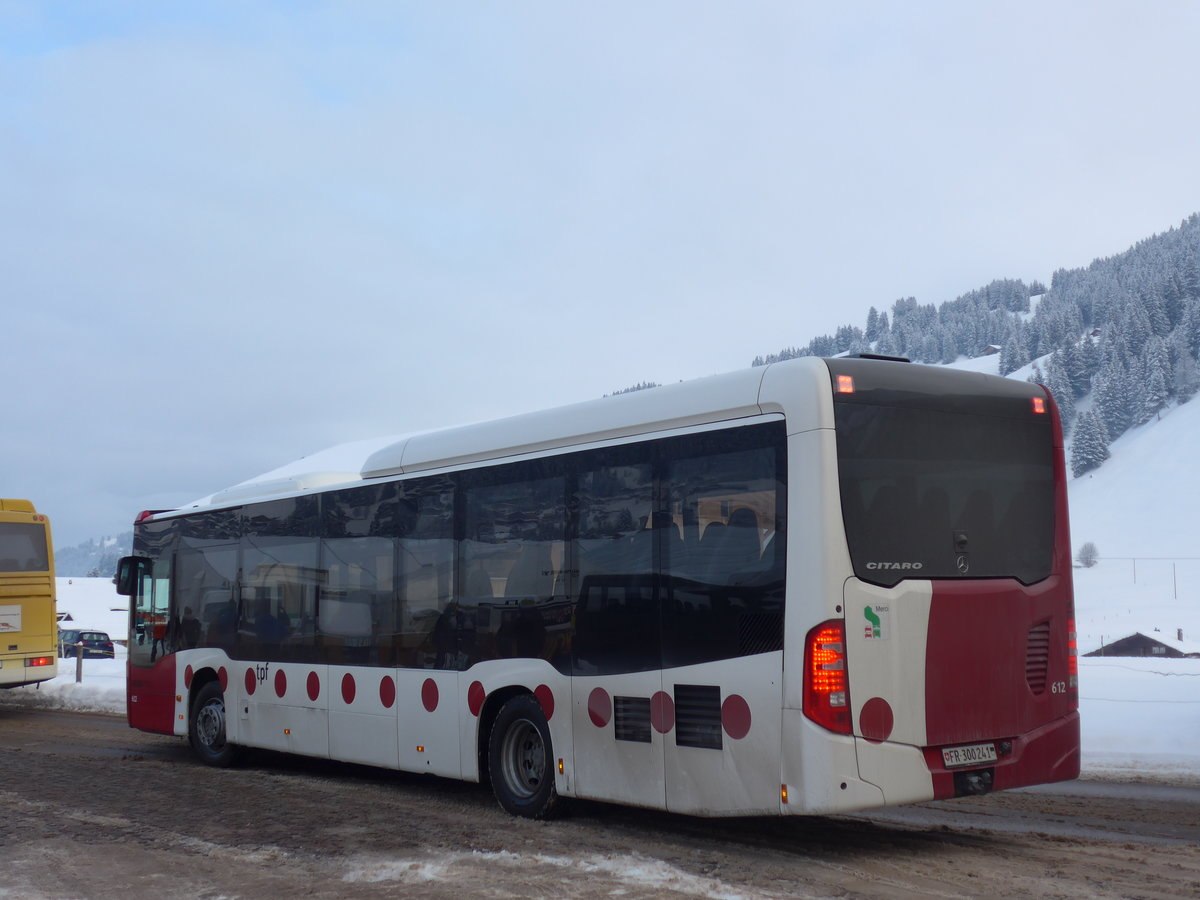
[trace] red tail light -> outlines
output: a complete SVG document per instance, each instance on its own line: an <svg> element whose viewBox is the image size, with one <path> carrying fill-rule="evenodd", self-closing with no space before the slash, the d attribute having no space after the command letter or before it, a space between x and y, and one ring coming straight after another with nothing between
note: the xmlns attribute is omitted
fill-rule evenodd
<svg viewBox="0 0 1200 900"><path fill-rule="evenodd" d="M852 729L846 661L844 623L839 620L830 620L812 629L807 635L805 649L804 714L821 726L838 733L850 734Z"/></svg>
<svg viewBox="0 0 1200 900"><path fill-rule="evenodd" d="M1032 410L1034 414L1044 414L1047 412L1045 399L1041 397L1034 397L1032 400Z"/></svg>
<svg viewBox="0 0 1200 900"><path fill-rule="evenodd" d="M41 667L53 665L55 660L54 657L47 656L47 657L26 658L25 663L26 667Z"/></svg>

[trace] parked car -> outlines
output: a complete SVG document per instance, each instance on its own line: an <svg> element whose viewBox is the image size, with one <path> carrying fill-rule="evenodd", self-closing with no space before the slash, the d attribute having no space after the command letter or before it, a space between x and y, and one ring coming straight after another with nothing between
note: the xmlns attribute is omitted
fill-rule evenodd
<svg viewBox="0 0 1200 900"><path fill-rule="evenodd" d="M114 658L114 644L107 633L98 631L74 629L67 629L59 631L59 653L61 657L74 658L78 652L82 651L83 658ZM82 647L76 646L82 643Z"/></svg>

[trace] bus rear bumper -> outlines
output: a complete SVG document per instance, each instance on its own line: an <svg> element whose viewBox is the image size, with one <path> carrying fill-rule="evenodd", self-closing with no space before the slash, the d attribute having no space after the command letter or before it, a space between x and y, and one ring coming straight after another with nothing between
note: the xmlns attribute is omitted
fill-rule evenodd
<svg viewBox="0 0 1200 900"><path fill-rule="evenodd" d="M944 763L942 747L923 748L924 758L933 779L935 800L1041 784L1070 780L1078 777L1080 770L1080 724L1078 712L1074 712L1027 733L1013 738L997 741L998 759L994 764L983 767L947 768Z"/></svg>

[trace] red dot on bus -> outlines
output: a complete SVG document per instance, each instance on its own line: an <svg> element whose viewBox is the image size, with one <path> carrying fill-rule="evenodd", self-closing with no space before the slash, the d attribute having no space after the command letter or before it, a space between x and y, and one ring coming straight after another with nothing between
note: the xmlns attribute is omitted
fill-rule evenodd
<svg viewBox="0 0 1200 900"><path fill-rule="evenodd" d="M467 699L469 711L472 715L478 717L481 711L484 702L486 698L486 692L481 682L475 681L469 686Z"/></svg>
<svg viewBox="0 0 1200 900"><path fill-rule="evenodd" d="M320 693L320 680L318 676L315 672L310 672L306 683L308 697L312 701L316 701Z"/></svg>
<svg viewBox="0 0 1200 900"><path fill-rule="evenodd" d="M651 699L651 725L661 734L666 734L675 726L675 712L672 698L666 692L658 691Z"/></svg>
<svg viewBox="0 0 1200 900"><path fill-rule="evenodd" d="M421 694L422 702L425 709L429 712L435 711L438 705L439 699L439 693L437 683L431 678L427 678L422 685Z"/></svg>
<svg viewBox="0 0 1200 900"><path fill-rule="evenodd" d="M223 694L227 689L228 683L228 674L226 668L222 666L218 671L218 681Z"/></svg>
<svg viewBox="0 0 1200 900"><path fill-rule="evenodd" d="M356 693L356 686L354 678L351 673L345 673L341 682L341 691L344 702L348 705L353 703Z"/></svg>
<svg viewBox="0 0 1200 900"><path fill-rule="evenodd" d="M389 710L394 704L396 699L396 687L395 682L391 676L384 676L380 683L379 694L382 705Z"/></svg>
<svg viewBox="0 0 1200 900"><path fill-rule="evenodd" d="M875 697L868 700L864 705L860 713L859 728L863 737L870 742L877 743L887 740L892 732L894 725L894 717L892 709L886 700Z"/></svg>
<svg viewBox="0 0 1200 900"><path fill-rule="evenodd" d="M596 727L604 728L611 719L612 711L612 701L610 695L602 688L597 687L590 692L588 699L588 710L589 718Z"/></svg>
<svg viewBox="0 0 1200 900"><path fill-rule="evenodd" d="M257 676L252 668L246 670L244 681L246 693L252 695L255 691L257 683Z"/></svg>
<svg viewBox="0 0 1200 900"><path fill-rule="evenodd" d="M280 669L275 672L274 683L275 692L279 698L283 698L286 692L287 686L287 679L284 670Z"/></svg>
<svg viewBox="0 0 1200 900"><path fill-rule="evenodd" d="M535 688L534 695L542 709L545 716L548 721L552 718L555 708L554 696L552 690L547 686L543 684Z"/></svg>
<svg viewBox="0 0 1200 900"><path fill-rule="evenodd" d="M185 667L184 676L184 684L185 688L190 688L194 673L191 664Z"/></svg>
<svg viewBox="0 0 1200 900"><path fill-rule="evenodd" d="M723 729L731 739L740 740L747 735L751 727L751 712L747 701L739 695L734 694L727 697L721 707L721 717Z"/></svg>

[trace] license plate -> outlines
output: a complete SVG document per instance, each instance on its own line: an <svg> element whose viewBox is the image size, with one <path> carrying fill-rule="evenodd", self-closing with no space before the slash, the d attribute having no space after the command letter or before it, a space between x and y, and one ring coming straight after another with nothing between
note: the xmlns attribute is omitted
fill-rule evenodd
<svg viewBox="0 0 1200 900"><path fill-rule="evenodd" d="M946 768L951 768L972 765L978 765L996 762L998 757L994 743L979 744L942 749L943 762Z"/></svg>

